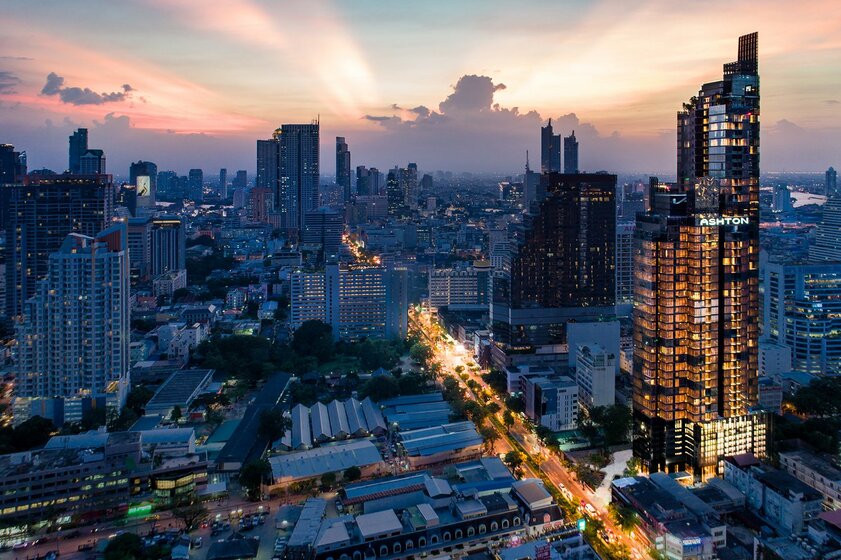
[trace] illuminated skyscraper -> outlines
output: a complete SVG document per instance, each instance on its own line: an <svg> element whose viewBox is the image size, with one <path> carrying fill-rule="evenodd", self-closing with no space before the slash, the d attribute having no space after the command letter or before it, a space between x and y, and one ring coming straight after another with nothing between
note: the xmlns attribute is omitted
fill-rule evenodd
<svg viewBox="0 0 841 560"><path fill-rule="evenodd" d="M564 174L575 174L579 172L578 153L579 144L573 131L571 135L564 138Z"/></svg>
<svg viewBox="0 0 841 560"><path fill-rule="evenodd" d="M541 127L541 173L557 172L561 172L561 138L560 134L556 135L553 132L552 124L550 119L546 127Z"/></svg>
<svg viewBox="0 0 841 560"><path fill-rule="evenodd" d="M634 299L634 452L647 471L692 471L700 479L716 475L722 456L750 451L765 456L770 429L768 415L753 411L758 399L759 247L759 83L756 32L739 38L738 61L724 65L723 80L703 85L697 97L693 97L678 114L678 184L665 186L652 180L649 212L637 218Z"/></svg>

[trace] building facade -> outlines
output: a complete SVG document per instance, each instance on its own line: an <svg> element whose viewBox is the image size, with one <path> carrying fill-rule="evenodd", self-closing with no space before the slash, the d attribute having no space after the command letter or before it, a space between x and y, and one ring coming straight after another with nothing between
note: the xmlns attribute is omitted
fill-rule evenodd
<svg viewBox="0 0 841 560"><path fill-rule="evenodd" d="M541 173L561 172L561 134L554 134L551 118L546 126L541 128Z"/></svg>
<svg viewBox="0 0 841 560"><path fill-rule="evenodd" d="M579 389L580 404L588 409L595 407L612 406L615 402L615 388L617 356L597 344L578 344L576 351L576 379Z"/></svg>
<svg viewBox="0 0 841 560"><path fill-rule="evenodd" d="M525 400L525 414L535 424L549 428L554 431L571 430L577 428L579 409L578 386L573 380L566 376L552 377L541 377L523 376L522 381Z"/></svg>
<svg viewBox="0 0 841 560"><path fill-rule="evenodd" d="M578 154L579 144L573 131L570 136L564 138L564 174L578 174L579 172Z"/></svg>
<svg viewBox="0 0 841 560"><path fill-rule="evenodd" d="M453 309L465 309L488 310L490 302L491 277L492 269L488 261L476 261L470 267L441 269L430 269L428 277L429 308L435 309L446 307Z"/></svg>
<svg viewBox="0 0 841 560"><path fill-rule="evenodd" d="M336 183L340 188L342 195L342 199L345 203L349 202L352 198L351 167L351 154L349 150L348 145L344 137L336 137Z"/></svg>
<svg viewBox="0 0 841 560"><path fill-rule="evenodd" d="M815 230L815 240L809 251L809 258L811 262L841 262L841 194L836 190L836 194L829 196L823 207L823 216Z"/></svg>
<svg viewBox="0 0 841 560"><path fill-rule="evenodd" d="M94 237L70 234L57 252L50 255L48 275L39 284L37 292L25 305L22 322L18 324L16 356L15 422L19 423L36 414L53 420L57 426L65 422L80 422L86 412L98 406L118 408L123 405L129 386L129 278L127 237L125 224L119 224L103 231Z"/></svg>
<svg viewBox="0 0 841 560"><path fill-rule="evenodd" d="M150 240L150 272L153 278L169 272L186 269L186 235L183 221L179 218L169 216L161 216L151 221Z"/></svg>
<svg viewBox="0 0 841 560"><path fill-rule="evenodd" d="M648 213L637 216L634 306L634 452L648 472L689 470L704 480L721 471L723 456L751 451L760 456L766 455L769 420L765 414L751 412L758 400L759 244L759 79L757 71L757 34L750 34L739 38L738 61L724 65L724 79L704 85L678 114L678 184L665 186L652 179Z"/></svg>

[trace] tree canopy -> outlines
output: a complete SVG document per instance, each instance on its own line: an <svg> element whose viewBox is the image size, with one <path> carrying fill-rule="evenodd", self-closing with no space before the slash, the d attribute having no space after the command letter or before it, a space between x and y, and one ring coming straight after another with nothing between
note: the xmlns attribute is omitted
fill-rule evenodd
<svg viewBox="0 0 841 560"><path fill-rule="evenodd" d="M325 362L332 358L334 354L334 344L331 326L321 321L315 320L310 320L303 323L293 334L291 346L296 353L301 356L310 356L314 357L321 363Z"/></svg>

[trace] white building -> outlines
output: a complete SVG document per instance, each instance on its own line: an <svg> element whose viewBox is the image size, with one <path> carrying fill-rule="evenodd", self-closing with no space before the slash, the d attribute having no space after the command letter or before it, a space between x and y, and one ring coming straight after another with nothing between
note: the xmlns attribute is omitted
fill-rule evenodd
<svg viewBox="0 0 841 560"><path fill-rule="evenodd" d="M576 378L582 405L589 409L594 407L614 405L615 399L616 355L608 352L598 344L578 344L576 351Z"/></svg>
<svg viewBox="0 0 841 560"><path fill-rule="evenodd" d="M555 431L576 429L578 418L578 385L568 377L562 376L557 378L537 377L524 377L525 415L536 424L550 428Z"/></svg>
<svg viewBox="0 0 841 560"><path fill-rule="evenodd" d="M189 361L191 351L195 349L199 344L208 338L209 334L209 324L197 322L189 326L185 326L174 332L168 347L168 355L169 359L174 360L183 365Z"/></svg>
<svg viewBox="0 0 841 560"><path fill-rule="evenodd" d="M186 270L178 270L165 273L157 277L153 280L152 289L153 294L157 297L162 296L171 296L176 290L186 288L187 284L187 279Z"/></svg>
<svg viewBox="0 0 841 560"><path fill-rule="evenodd" d="M805 451L793 451L779 453L780 466L799 480L815 489L823 495L825 504L828 509L841 509L841 469L820 457Z"/></svg>
<svg viewBox="0 0 841 560"><path fill-rule="evenodd" d="M792 371L792 355L791 350L788 346L769 340L761 340L759 343L759 375L762 376L774 377L782 373Z"/></svg>
<svg viewBox="0 0 841 560"><path fill-rule="evenodd" d="M491 267L489 261L475 261L471 267L440 269L430 269L428 278L429 307L435 310L441 307L447 307L451 309L475 310L488 309L490 301L490 285Z"/></svg>
<svg viewBox="0 0 841 560"><path fill-rule="evenodd" d="M48 276L39 283L36 294L25 303L24 318L17 329L15 422L19 423L36 414L53 420L56 424L81 421L84 412L98 405L113 408L122 407L129 385L129 269L126 225L119 224L100 232L95 238L73 233L68 235L58 251L49 256Z"/></svg>
<svg viewBox="0 0 841 560"><path fill-rule="evenodd" d="M616 265L615 271L616 303L618 315L630 315L633 304L633 277L634 234L636 226L635 222L617 223L616 230L615 261Z"/></svg>

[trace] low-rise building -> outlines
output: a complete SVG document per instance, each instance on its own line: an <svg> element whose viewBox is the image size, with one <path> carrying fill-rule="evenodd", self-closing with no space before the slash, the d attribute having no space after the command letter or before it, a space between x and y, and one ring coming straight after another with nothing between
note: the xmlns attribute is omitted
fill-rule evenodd
<svg viewBox="0 0 841 560"><path fill-rule="evenodd" d="M779 453L780 466L799 480L815 489L823 495L825 503L828 509L841 509L841 469L829 461L807 451L793 451Z"/></svg>
<svg viewBox="0 0 841 560"><path fill-rule="evenodd" d="M152 283L152 292L154 296L159 297L163 296L167 297L171 296L177 290L187 288L187 277L186 270L177 270L164 273L155 278Z"/></svg>
<svg viewBox="0 0 841 560"><path fill-rule="evenodd" d="M525 415L536 424L547 427L554 431L571 430L577 427L579 410L578 399L579 387L571 378L564 376L554 378L542 377L528 377L524 379Z"/></svg>
<svg viewBox="0 0 841 560"><path fill-rule="evenodd" d="M371 441L366 439L338 442L307 450L274 456L269 459L272 471L272 481L271 488L280 488L290 483L317 478L327 473L336 473L340 479L346 469L356 467L360 469L364 477L385 473L385 464L379 451Z"/></svg>
<svg viewBox="0 0 841 560"><path fill-rule="evenodd" d="M463 421L454 423L420 429L403 431L399 433L402 449L409 464L412 468L439 468L443 465L481 458L484 440L471 421Z"/></svg>
<svg viewBox="0 0 841 560"><path fill-rule="evenodd" d="M588 409L595 407L612 406L615 402L616 355L607 351L600 344L578 344L576 351L576 380L578 384L581 404Z"/></svg>

